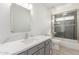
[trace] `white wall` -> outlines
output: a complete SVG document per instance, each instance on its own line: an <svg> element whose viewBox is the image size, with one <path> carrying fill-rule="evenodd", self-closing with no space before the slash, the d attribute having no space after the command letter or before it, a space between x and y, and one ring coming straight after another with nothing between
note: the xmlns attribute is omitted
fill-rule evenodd
<svg viewBox="0 0 79 59"><path fill-rule="evenodd" d="M30 25L31 17L30 10L25 9L25 8L14 3L12 3L11 8L11 26L12 24L11 28L13 32L28 32L30 29Z"/></svg>
<svg viewBox="0 0 79 59"><path fill-rule="evenodd" d="M49 11L46 7L41 5L42 4L33 4L32 17L32 19L31 24L32 22L31 27L31 32L35 34L47 34L50 29L50 23L49 25L50 19L50 15ZM0 4L0 43L6 40L6 37L10 36L12 34L11 31L11 26L12 22L10 25L10 5L9 4L1 3ZM16 10L16 11L20 13L21 9L18 7L20 11ZM25 11L24 9L24 11L23 14ZM20 19L19 17L18 19ZM21 19L23 19L22 17ZM22 10L23 12L23 9ZM22 12L21 11L21 13L22 13ZM25 17L25 16L24 15L24 17ZM18 20L17 19L17 21L18 21ZM20 24L21 24L21 23L20 22ZM26 26L27 26L27 25L26 24ZM22 28L22 27L21 26L21 28Z"/></svg>
<svg viewBox="0 0 79 59"><path fill-rule="evenodd" d="M11 34L10 31L10 5L6 3L0 3L0 42L4 41L6 39L3 39Z"/></svg>
<svg viewBox="0 0 79 59"><path fill-rule="evenodd" d="M44 6L40 4L33 4L32 9L33 7L32 12L32 19L31 30L33 31L30 31L34 34L48 34L48 33L50 29L50 22L49 24L50 20L50 16L49 9Z"/></svg>

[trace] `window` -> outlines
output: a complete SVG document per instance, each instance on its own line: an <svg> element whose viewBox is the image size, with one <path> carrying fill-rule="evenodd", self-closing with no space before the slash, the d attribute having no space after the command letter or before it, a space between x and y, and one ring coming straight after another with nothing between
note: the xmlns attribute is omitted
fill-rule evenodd
<svg viewBox="0 0 79 59"><path fill-rule="evenodd" d="M54 27L55 37L65 38L72 39L77 39L76 35L77 37L77 31L76 26L77 28L77 21L76 23L77 17L77 12L75 11L72 12L59 14L57 15L55 15L54 23Z"/></svg>

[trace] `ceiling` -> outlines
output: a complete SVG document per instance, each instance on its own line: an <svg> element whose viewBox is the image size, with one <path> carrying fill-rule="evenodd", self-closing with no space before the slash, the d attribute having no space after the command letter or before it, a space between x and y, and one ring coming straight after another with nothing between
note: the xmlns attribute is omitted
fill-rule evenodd
<svg viewBox="0 0 79 59"><path fill-rule="evenodd" d="M35 3L36 4L42 4L40 5L44 6L48 8L52 8L58 6L69 4L70 3ZM31 4L25 3L16 3L19 5L28 9L31 9L32 5L31 7ZM34 4L34 3L33 3L33 4Z"/></svg>
<svg viewBox="0 0 79 59"><path fill-rule="evenodd" d="M65 5L69 3L40 3L43 5L49 8L55 7L58 6Z"/></svg>

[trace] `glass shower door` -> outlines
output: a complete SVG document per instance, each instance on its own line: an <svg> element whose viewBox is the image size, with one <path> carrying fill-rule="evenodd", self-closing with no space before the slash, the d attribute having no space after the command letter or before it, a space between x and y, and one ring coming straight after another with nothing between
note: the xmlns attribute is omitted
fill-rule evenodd
<svg viewBox="0 0 79 59"><path fill-rule="evenodd" d="M54 25L54 31L56 32L55 35L57 37L65 38L64 37L64 18L61 16L63 15L59 16L56 16L55 22Z"/></svg>
<svg viewBox="0 0 79 59"><path fill-rule="evenodd" d="M72 39L77 39L77 12L75 10L74 12L70 12L65 14L61 14L55 15L54 23L54 27L55 37L65 38Z"/></svg>

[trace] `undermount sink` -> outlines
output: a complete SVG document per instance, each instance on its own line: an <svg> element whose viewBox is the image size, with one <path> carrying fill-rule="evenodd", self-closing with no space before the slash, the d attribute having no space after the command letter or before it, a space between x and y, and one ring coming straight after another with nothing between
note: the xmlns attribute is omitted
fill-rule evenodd
<svg viewBox="0 0 79 59"><path fill-rule="evenodd" d="M25 40L21 42L26 43L28 44L31 43L35 43L43 41L43 39L47 39L49 37L43 36L32 36L34 37L30 37L27 39L23 39Z"/></svg>

